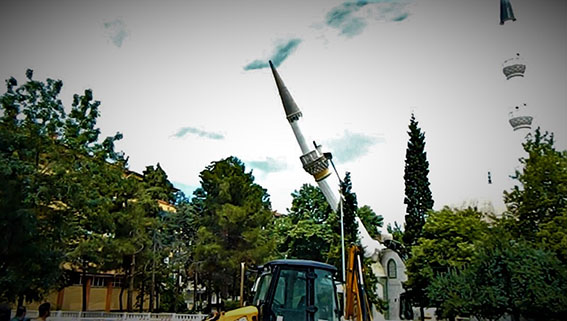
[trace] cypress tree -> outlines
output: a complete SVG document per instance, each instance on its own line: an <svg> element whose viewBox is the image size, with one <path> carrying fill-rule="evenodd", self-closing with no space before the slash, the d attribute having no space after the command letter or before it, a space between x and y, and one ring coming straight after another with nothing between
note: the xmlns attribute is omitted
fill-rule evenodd
<svg viewBox="0 0 567 321"><path fill-rule="evenodd" d="M428 179L429 167L425 150L425 136L419 127L414 115L412 113L409 126L409 139L406 152L405 169L404 173L405 189L405 194L404 203L407 205L405 219L405 230L403 236L403 241L407 248L416 244L422 233L422 229L425 222L428 210L433 208L433 201L431 192L429 186L430 184Z"/></svg>

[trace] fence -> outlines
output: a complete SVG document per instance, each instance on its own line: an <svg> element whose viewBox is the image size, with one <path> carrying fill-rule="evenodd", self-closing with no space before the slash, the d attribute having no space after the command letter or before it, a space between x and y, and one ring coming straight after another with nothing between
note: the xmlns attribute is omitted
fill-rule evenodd
<svg viewBox="0 0 567 321"><path fill-rule="evenodd" d="M187 314L165 313L131 313L95 311L52 311L50 317L48 317L47 321L201 321L207 316L203 314ZM26 314L26 318L34 318L38 315L37 311L29 310Z"/></svg>

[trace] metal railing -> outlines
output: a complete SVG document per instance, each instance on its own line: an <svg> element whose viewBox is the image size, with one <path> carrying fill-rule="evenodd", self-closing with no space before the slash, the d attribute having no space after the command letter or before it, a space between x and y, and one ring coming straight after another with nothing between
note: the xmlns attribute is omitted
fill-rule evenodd
<svg viewBox="0 0 567 321"><path fill-rule="evenodd" d="M201 321L207 316L203 314L188 314L166 313L139 313L117 312L93 311L52 311L46 321ZM35 318L38 316L38 312L34 310L28 310L26 314L26 318Z"/></svg>

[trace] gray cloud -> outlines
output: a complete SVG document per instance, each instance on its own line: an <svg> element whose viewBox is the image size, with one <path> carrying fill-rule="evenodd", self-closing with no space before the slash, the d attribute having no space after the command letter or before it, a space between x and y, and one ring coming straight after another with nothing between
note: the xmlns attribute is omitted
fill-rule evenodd
<svg viewBox="0 0 567 321"><path fill-rule="evenodd" d="M297 47L300 43L302 39L294 38L282 43L276 45L274 52L270 58L262 60L255 60L249 64L244 67L244 70L260 69L269 67L268 60L271 60L274 66L278 67Z"/></svg>
<svg viewBox="0 0 567 321"><path fill-rule="evenodd" d="M103 23L107 35L116 47L121 47L123 42L129 34L125 24L121 19L115 19L115 20L108 22Z"/></svg>
<svg viewBox="0 0 567 321"><path fill-rule="evenodd" d="M347 130L346 129L343 136L339 138L327 141L328 150L332 152L333 156L342 162L347 162L355 160L367 154L369 150L372 146L385 141L383 137L375 137L360 133L353 133ZM323 147L324 151L327 148Z"/></svg>
<svg viewBox="0 0 567 321"><path fill-rule="evenodd" d="M352 37L361 33L367 25L365 18L360 15L360 12L364 7L366 16L373 17L378 20L393 21L399 22L404 20L408 17L407 6L411 0L362 0L358 1L351 1L345 2L333 8L327 13L325 22L329 26L340 30L340 34L348 37Z"/></svg>
<svg viewBox="0 0 567 321"><path fill-rule="evenodd" d="M224 135L217 133L204 131L193 127L181 127L173 136L180 138L188 134L193 134L198 136L216 140L220 140L224 139Z"/></svg>
<svg viewBox="0 0 567 321"><path fill-rule="evenodd" d="M267 173L278 172L285 170L287 167L287 165L284 160L275 159L267 156L266 160L262 161L249 161L247 162L251 167L256 169Z"/></svg>

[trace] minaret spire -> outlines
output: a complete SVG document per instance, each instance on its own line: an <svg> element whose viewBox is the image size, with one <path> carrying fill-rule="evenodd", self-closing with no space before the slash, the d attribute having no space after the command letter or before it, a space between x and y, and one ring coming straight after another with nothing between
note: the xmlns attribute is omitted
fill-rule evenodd
<svg viewBox="0 0 567 321"><path fill-rule="evenodd" d="M312 175L320 188L331 208L335 211L339 210L339 204L337 195L335 194L335 190L330 187L329 183L331 172L329 169L330 153L322 153L322 146L315 143L315 141L305 139L300 127L300 122L302 114L272 63L271 60L269 63L276 82L276 83L288 121L295 135L303 154L300 158L305 171ZM370 236L361 220L357 215L356 220L358 227L358 232L364 247L365 256L369 257L378 253L384 246Z"/></svg>
<svg viewBox="0 0 567 321"><path fill-rule="evenodd" d="M292 121L302 116L301 112L288 90L276 69L271 61L269 61L269 64L276 82L276 83L288 121Z"/></svg>
<svg viewBox="0 0 567 321"><path fill-rule="evenodd" d="M303 154L300 158L305 171L312 175L329 203L333 210L337 210L338 204L338 199L329 185L327 178L332 174L329 168L329 160L324 154L321 149L321 145L312 144L307 142L315 142L305 138L300 127L300 120L302 117L302 113L289 92L279 74L270 60L269 63L274 77L286 115L288 121L292 129Z"/></svg>

